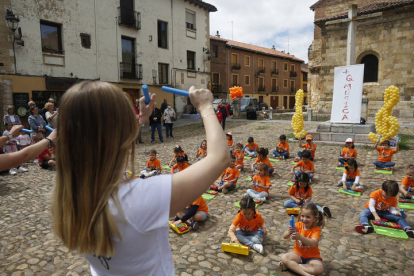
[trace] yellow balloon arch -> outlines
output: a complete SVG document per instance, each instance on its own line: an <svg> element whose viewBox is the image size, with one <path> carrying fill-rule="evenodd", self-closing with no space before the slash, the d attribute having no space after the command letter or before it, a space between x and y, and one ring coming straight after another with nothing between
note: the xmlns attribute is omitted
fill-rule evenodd
<svg viewBox="0 0 414 276"><path fill-rule="evenodd" d="M292 119L291 125L294 131L294 136L299 139L299 137L304 137L307 133L303 128L304 124L302 107L303 105L303 101L304 93L302 89L300 89L296 92L295 99L295 106L296 106L294 115Z"/></svg>

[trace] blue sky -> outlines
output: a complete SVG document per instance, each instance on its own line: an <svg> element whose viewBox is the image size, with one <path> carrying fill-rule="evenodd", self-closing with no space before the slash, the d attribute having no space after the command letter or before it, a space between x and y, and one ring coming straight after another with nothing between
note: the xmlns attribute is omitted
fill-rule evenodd
<svg viewBox="0 0 414 276"><path fill-rule="evenodd" d="M318 0L295 0L291 1L285 0L258 0L254 1L248 0L204 0L217 7L218 11L210 14L210 34L215 35L218 29L222 38L231 39L233 34L233 40L241 42L269 48L275 45L276 49L281 51L283 50L298 57L306 62L308 61L307 53L313 39L314 20L314 12L308 8ZM233 33L232 31L232 25L231 21L233 21Z"/></svg>

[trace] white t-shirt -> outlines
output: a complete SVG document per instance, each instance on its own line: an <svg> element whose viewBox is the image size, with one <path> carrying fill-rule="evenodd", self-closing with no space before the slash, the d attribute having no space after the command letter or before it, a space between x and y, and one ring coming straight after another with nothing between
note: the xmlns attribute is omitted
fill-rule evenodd
<svg viewBox="0 0 414 276"><path fill-rule="evenodd" d="M30 145L31 143L31 139L29 135L25 134L20 134L16 139L19 145L24 146Z"/></svg>
<svg viewBox="0 0 414 276"><path fill-rule="evenodd" d="M171 250L169 244L169 216L171 196L171 175L162 175L145 179L137 178L128 183L121 185L118 190L118 195L124 215L124 217L119 213L114 202L110 198L109 203L109 207L115 219L117 226L122 238L122 241L114 237L114 256L110 259L102 256L98 257L94 257L94 255L85 255L91 266L91 273L95 276L119 275L126 276L147 275L145 276L175 275Z"/></svg>

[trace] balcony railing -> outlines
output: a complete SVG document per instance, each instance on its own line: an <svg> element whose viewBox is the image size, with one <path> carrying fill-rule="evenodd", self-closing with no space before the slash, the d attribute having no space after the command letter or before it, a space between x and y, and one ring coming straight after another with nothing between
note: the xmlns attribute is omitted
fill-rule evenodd
<svg viewBox="0 0 414 276"><path fill-rule="evenodd" d="M232 87L236 86L240 86L240 83L237 83L233 82L232 85Z"/></svg>
<svg viewBox="0 0 414 276"><path fill-rule="evenodd" d="M137 12L128 8L123 7L119 6L121 7L118 7L118 24L121 25L139 30L141 29L141 16L140 12Z"/></svg>
<svg viewBox="0 0 414 276"><path fill-rule="evenodd" d="M186 22L186 28L191 30L196 31L196 29L193 23Z"/></svg>
<svg viewBox="0 0 414 276"><path fill-rule="evenodd" d="M261 92L265 92L265 86L260 86L259 84L258 91Z"/></svg>
<svg viewBox="0 0 414 276"><path fill-rule="evenodd" d="M142 79L143 76L142 71L142 66L141 64L137 64L125 62L120 62L120 76L121 78L132 79Z"/></svg>
<svg viewBox="0 0 414 276"><path fill-rule="evenodd" d="M277 86L272 86L272 92L274 93L279 92L279 87Z"/></svg>
<svg viewBox="0 0 414 276"><path fill-rule="evenodd" d="M273 76L280 74L279 73L278 69L272 69L271 74Z"/></svg>
<svg viewBox="0 0 414 276"><path fill-rule="evenodd" d="M221 89L221 85L217 84L212 84L211 91L211 92L215 93L218 92L222 92Z"/></svg>
<svg viewBox="0 0 414 276"><path fill-rule="evenodd" d="M292 78L297 77L297 73L295 71L291 71L290 74L291 79Z"/></svg>
<svg viewBox="0 0 414 276"><path fill-rule="evenodd" d="M265 67L259 67L258 70L258 74L264 74L265 72Z"/></svg>
<svg viewBox="0 0 414 276"><path fill-rule="evenodd" d="M292 87L290 89L290 94L296 94L296 88Z"/></svg>
<svg viewBox="0 0 414 276"><path fill-rule="evenodd" d="M231 66L232 71L236 71L241 69L240 63L232 63L232 68Z"/></svg>

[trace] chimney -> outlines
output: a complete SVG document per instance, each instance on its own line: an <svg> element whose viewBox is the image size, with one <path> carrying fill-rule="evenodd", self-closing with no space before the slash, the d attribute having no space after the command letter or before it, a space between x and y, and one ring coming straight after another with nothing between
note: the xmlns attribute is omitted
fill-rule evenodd
<svg viewBox="0 0 414 276"><path fill-rule="evenodd" d="M215 36L218 38L220 38L219 31L217 31L217 34Z"/></svg>
<svg viewBox="0 0 414 276"><path fill-rule="evenodd" d="M276 50L274 44L272 47L272 50Z"/></svg>

